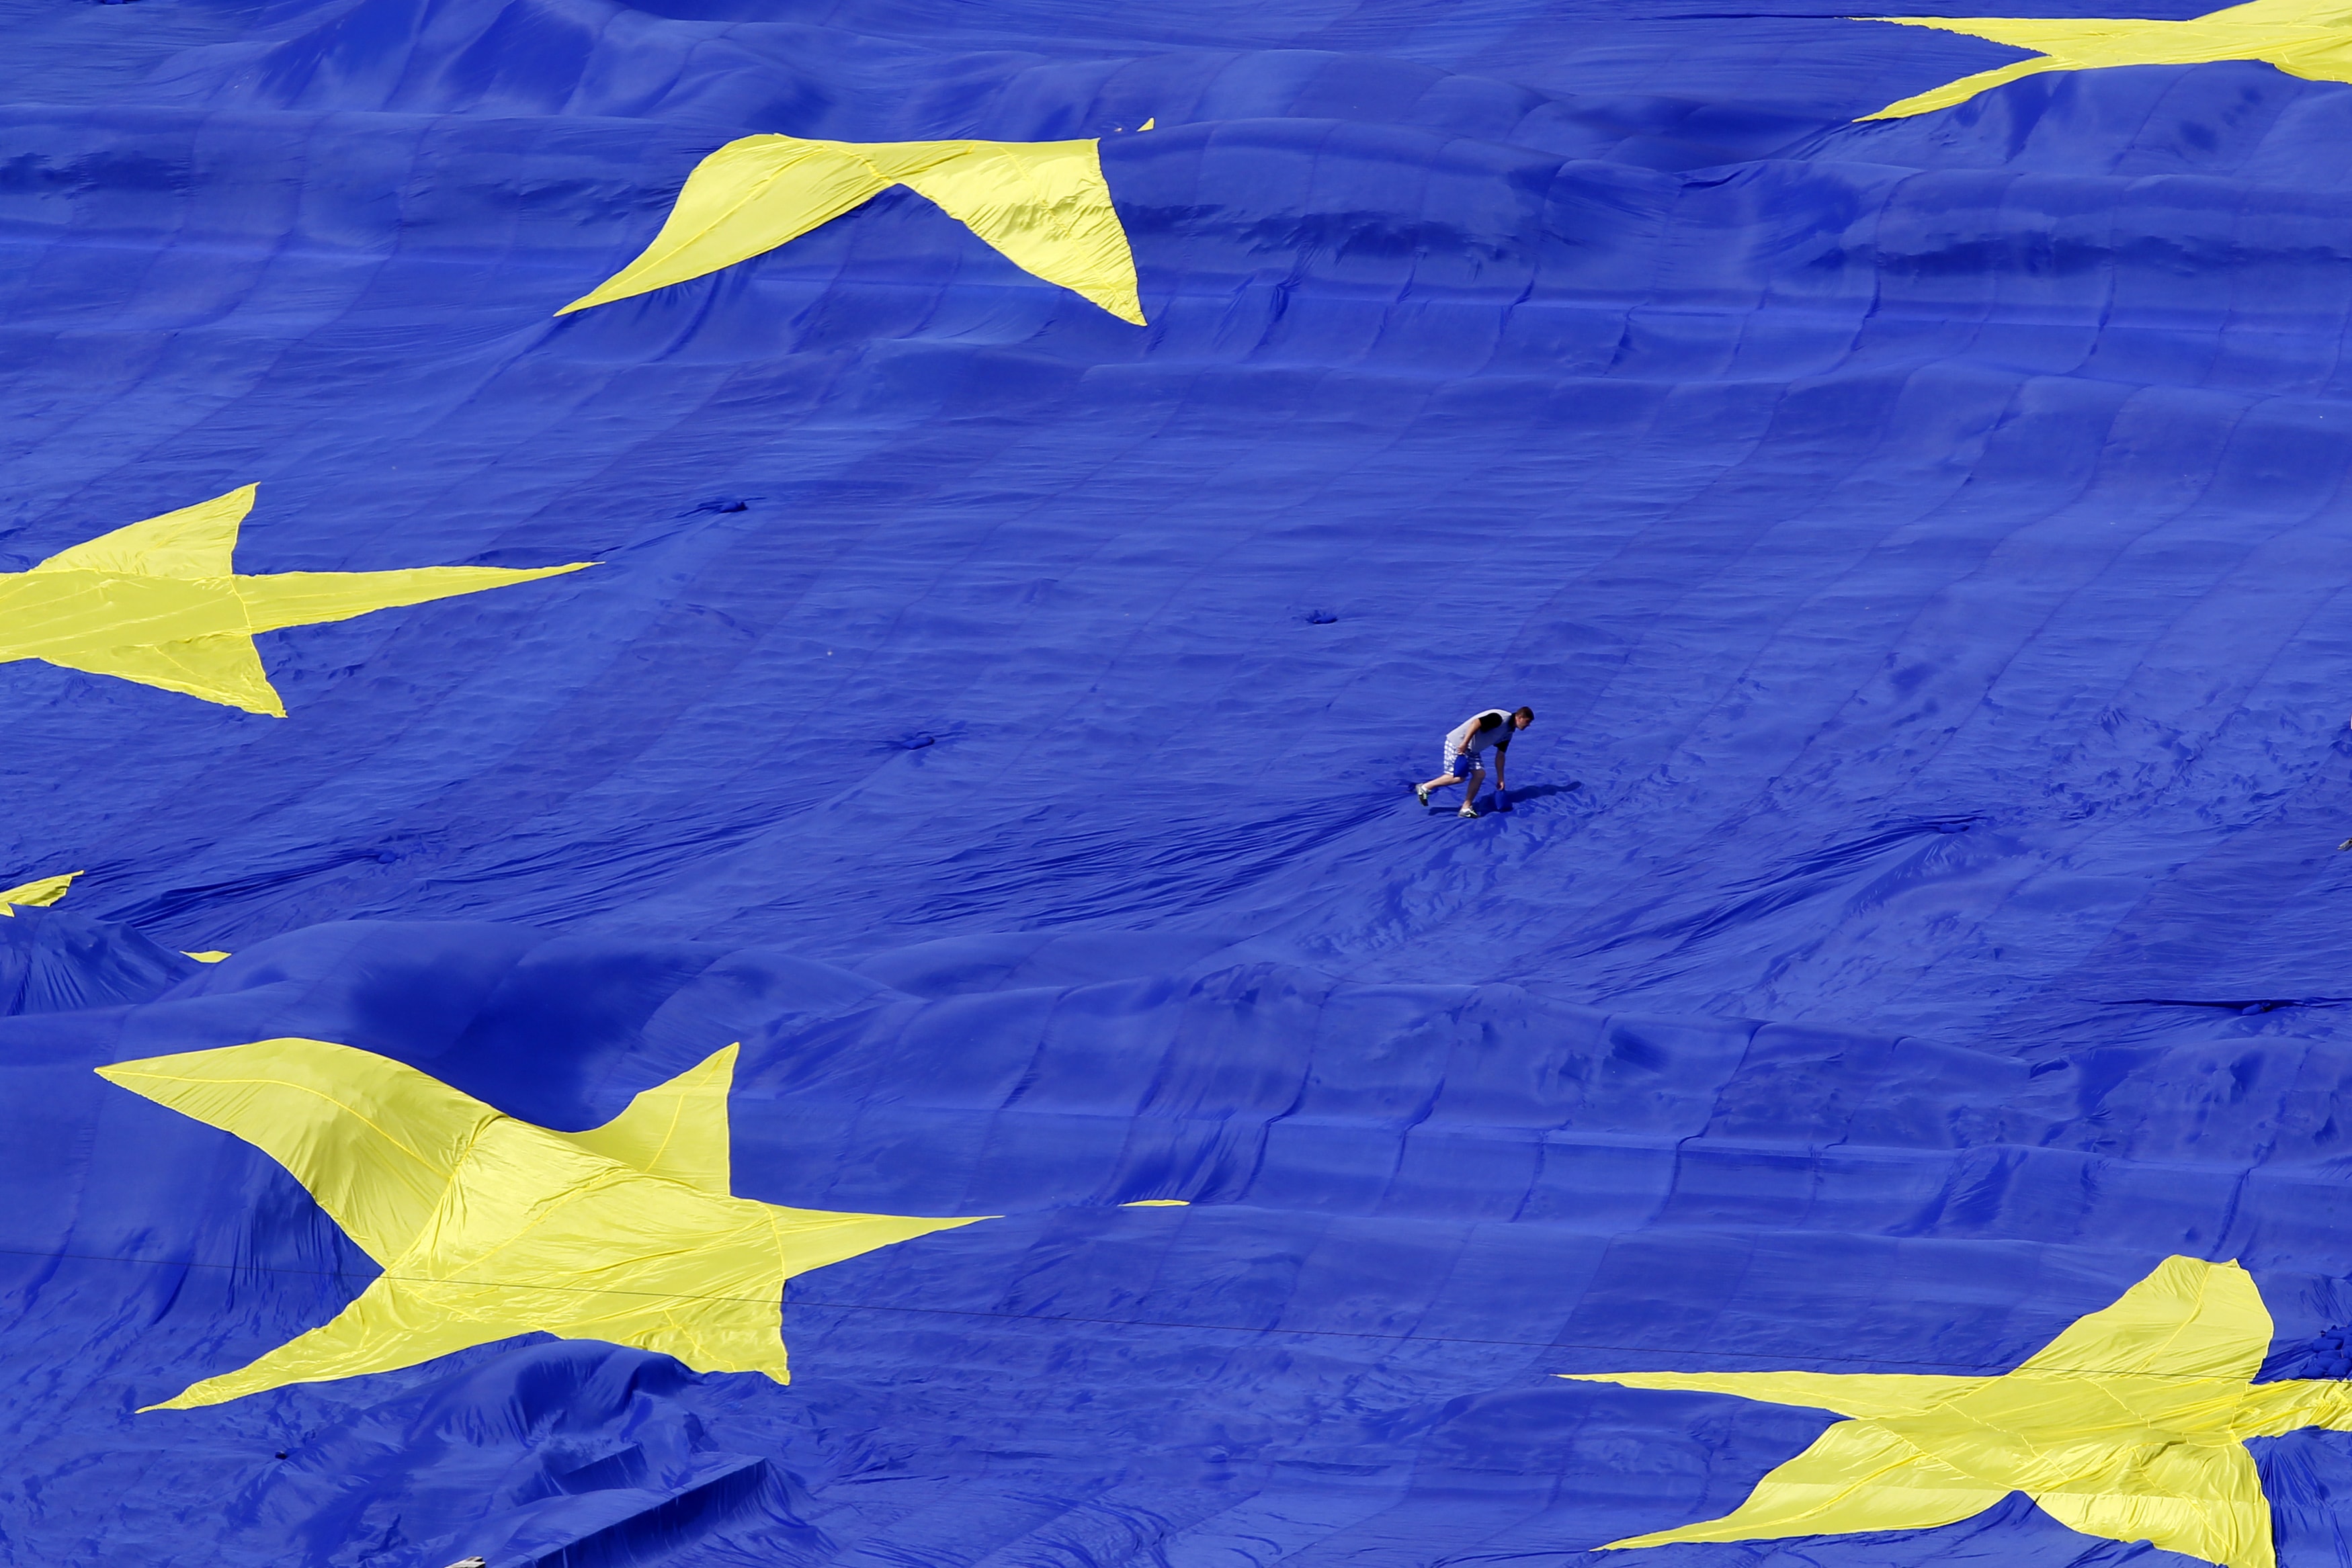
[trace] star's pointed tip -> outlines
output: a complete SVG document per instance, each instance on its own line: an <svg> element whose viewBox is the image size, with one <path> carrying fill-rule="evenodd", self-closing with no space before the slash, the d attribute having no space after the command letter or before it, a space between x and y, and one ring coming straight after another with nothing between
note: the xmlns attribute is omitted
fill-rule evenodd
<svg viewBox="0 0 2352 1568"><path fill-rule="evenodd" d="M678 1076L684 1078L720 1071L730 1073L740 1056L740 1041L720 1047Z"/></svg>
<svg viewBox="0 0 2352 1568"><path fill-rule="evenodd" d="M509 586L518 583L542 580L606 564L601 560L555 564L544 567L522 568L498 568L483 569L504 574L504 580L489 585L493 587ZM479 591L477 588L461 591ZM467 568L460 570L471 570L478 569Z"/></svg>
<svg viewBox="0 0 2352 1568"><path fill-rule="evenodd" d="M218 507L226 503L234 506L236 516L228 520L232 524L240 523L252 508L257 497L258 481L247 483L222 493L207 501L197 503L197 507ZM184 508L192 512L195 507Z"/></svg>
<svg viewBox="0 0 2352 1568"><path fill-rule="evenodd" d="M83 869L38 878L0 891L0 914L13 914L13 906L43 907L54 905L65 897L76 879L87 873Z"/></svg>
<svg viewBox="0 0 2352 1568"><path fill-rule="evenodd" d="M714 1079L730 1085L740 1056L740 1041L719 1048L670 1080L667 1083L705 1085Z"/></svg>

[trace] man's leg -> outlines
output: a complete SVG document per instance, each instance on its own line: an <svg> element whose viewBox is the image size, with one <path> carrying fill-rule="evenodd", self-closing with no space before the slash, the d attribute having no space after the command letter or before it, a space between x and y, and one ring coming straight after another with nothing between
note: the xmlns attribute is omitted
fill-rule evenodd
<svg viewBox="0 0 2352 1568"><path fill-rule="evenodd" d="M1478 815L1475 804L1485 776L1483 767L1474 763L1466 779L1465 795L1458 815L1471 818Z"/></svg>
<svg viewBox="0 0 2352 1568"><path fill-rule="evenodd" d="M1458 764L1457 756L1449 746L1445 750L1446 767L1443 776L1415 786L1415 792L1421 803L1425 807L1431 791L1435 789L1449 787L1461 781L1456 770Z"/></svg>

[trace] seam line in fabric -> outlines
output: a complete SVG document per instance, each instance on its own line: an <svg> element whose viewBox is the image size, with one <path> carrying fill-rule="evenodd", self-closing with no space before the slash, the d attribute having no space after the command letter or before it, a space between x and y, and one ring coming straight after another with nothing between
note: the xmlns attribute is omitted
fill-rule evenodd
<svg viewBox="0 0 2352 1568"><path fill-rule="evenodd" d="M1452 1344L1555 1351L1596 1351L1654 1358L1668 1356L1755 1360L1786 1360L1788 1352L1748 1353L1661 1350L1657 1347L1559 1341L1543 1342L1423 1334L1387 1334L1370 1332L1022 1313L968 1309L821 1301L785 1295L781 1304L789 1308L963 1316L1016 1322L1055 1323L1389 1341L1401 1344ZM519 1285L416 1276L370 1275L257 1265L57 1252L0 1247L0 1255L164 1267L193 1268L362 1281L389 1278L409 1282L481 1289L633 1295L677 1301L726 1301L761 1302L767 1299L723 1295L622 1291L592 1286ZM1804 1358L1820 1364L1950 1368L1935 1375L1990 1380L2013 1374L2020 1366L1992 1368L1942 1362L1817 1354ZM2049 1367L2035 1372L2084 1376L2140 1378L2154 1382L2234 1383L2228 1377L2147 1372L2119 1373L2114 1368ZM2334 1379L2282 1379L2274 1381L2348 1381Z"/></svg>

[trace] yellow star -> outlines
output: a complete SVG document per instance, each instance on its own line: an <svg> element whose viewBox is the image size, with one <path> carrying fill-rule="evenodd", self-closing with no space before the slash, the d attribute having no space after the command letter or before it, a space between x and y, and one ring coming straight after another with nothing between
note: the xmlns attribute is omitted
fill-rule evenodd
<svg viewBox="0 0 2352 1568"><path fill-rule="evenodd" d="M231 561L239 525L252 506L257 486L247 486L205 503L122 528L61 552L20 573L0 573L0 663L31 658L92 674L110 675L281 718L286 710L265 674L252 638L262 632L328 622L581 570L587 562L533 569L432 567L361 573L236 574Z"/></svg>
<svg viewBox="0 0 2352 1568"><path fill-rule="evenodd" d="M2255 0L2183 21L2118 18L1909 17L1893 16L1851 18L1952 31L2038 52L2033 57L1979 73L1889 105L1864 120L1907 117L1957 105L1997 86L2040 72L2144 65L2185 65L2234 60L2263 61L2305 79L2352 82L2352 6L2344 0Z"/></svg>
<svg viewBox="0 0 2352 1568"><path fill-rule="evenodd" d="M668 1354L699 1371L757 1372L789 1381L781 1328L781 1291L789 1277L976 1218L928 1218L793 1209L731 1197L728 1096L737 1049L730 1045L676 1079L639 1094L612 1123L581 1134L553 1132L503 1114L414 1069L353 1048L310 1040L282 1039L100 1067L107 1080L251 1143L282 1164L384 1272L335 1318L226 1375L204 1379L155 1408L194 1408L284 1385L393 1370L529 1332L610 1342Z"/></svg>
<svg viewBox="0 0 2352 1568"><path fill-rule="evenodd" d="M37 907L53 905L62 899L73 882L84 873L79 870L34 880L0 891L0 915L13 915L12 904Z"/></svg>
<svg viewBox="0 0 2352 1568"><path fill-rule="evenodd" d="M709 274L782 246L902 183L927 197L1021 268L1078 294L1129 322L1144 325L1131 250L1101 172L1097 141L1028 143L976 141L857 143L759 134L730 142L708 156L691 172L661 230L645 252L597 288L555 313L560 316Z"/></svg>
<svg viewBox="0 0 2352 1568"><path fill-rule="evenodd" d="M1599 1375L1580 1378L1636 1387L1716 1392L1846 1415L1802 1453L1764 1477L1738 1510L1720 1519L1610 1542L1606 1549L1930 1528L1967 1519L2020 1490L2068 1527L2090 1535L2154 1546L2233 1568L2273 1568L2271 1512L2245 1439L2313 1427L2352 1431L2352 1385L2330 1379L2252 1383L2272 1340L2273 1322L2251 1278L2241 1267L2171 1257L2109 1307L2078 1320L2014 1371L1992 1377L1775 1373Z"/></svg>

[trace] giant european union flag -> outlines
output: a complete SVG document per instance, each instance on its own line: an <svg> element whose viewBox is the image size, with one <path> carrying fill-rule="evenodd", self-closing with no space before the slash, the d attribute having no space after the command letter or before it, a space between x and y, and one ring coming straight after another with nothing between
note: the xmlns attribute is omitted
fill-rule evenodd
<svg viewBox="0 0 2352 1568"><path fill-rule="evenodd" d="M1621 1562L1640 1568L2352 1563L2352 9L2305 0L2098 17L2101 0L2037 0L2003 17L1570 0L149 0L0 5L0 1565L48 1568L1423 1568ZM1470 741L1486 788L1416 795ZM1455 727L1527 705L1527 729Z"/></svg>

